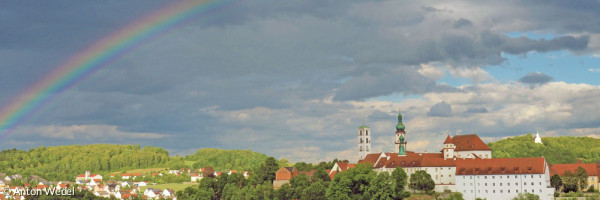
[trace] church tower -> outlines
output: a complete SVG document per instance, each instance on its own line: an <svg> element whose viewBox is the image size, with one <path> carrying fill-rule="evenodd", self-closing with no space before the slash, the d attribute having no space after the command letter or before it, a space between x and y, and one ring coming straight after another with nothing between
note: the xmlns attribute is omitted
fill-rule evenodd
<svg viewBox="0 0 600 200"><path fill-rule="evenodd" d="M366 155L370 153L371 145L370 127L363 125L358 128L358 146L359 152L358 150L359 156L359 160L365 159Z"/></svg>
<svg viewBox="0 0 600 200"><path fill-rule="evenodd" d="M448 135L444 143L443 153L444 155L444 160L448 159L452 159L454 156L454 151L456 147L450 136Z"/></svg>
<svg viewBox="0 0 600 200"><path fill-rule="evenodd" d="M543 144L543 143L539 134L539 132L540 131L536 130L536 136L534 138L534 142L539 144Z"/></svg>
<svg viewBox="0 0 600 200"><path fill-rule="evenodd" d="M402 115L399 109L398 120L398 122L396 126L396 130L395 135L396 136L395 141L395 152L398 152L398 155L401 156L406 156L406 144L407 144L406 140L405 131L404 132L405 127L403 123L402 122Z"/></svg>

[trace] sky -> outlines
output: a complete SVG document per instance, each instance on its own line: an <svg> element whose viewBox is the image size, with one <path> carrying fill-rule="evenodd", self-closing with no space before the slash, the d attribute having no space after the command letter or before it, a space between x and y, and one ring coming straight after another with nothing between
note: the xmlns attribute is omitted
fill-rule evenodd
<svg viewBox="0 0 600 200"><path fill-rule="evenodd" d="M539 131L542 136L584 136L600 138L600 1L520 1L476 1L332 0L314 1L234 0L192 17L178 25L149 38L71 87L57 94L16 127L11 134L0 141L0 149L26 149L44 146L102 143L151 145L166 148L173 156L190 154L201 148L248 149L295 162L320 162L338 158L356 161L358 127L364 124L371 127L374 153L392 149L398 110L402 109L407 135L407 151L438 152L447 135L477 134L486 142ZM109 0L100 2L59 0L55 1L6 1L0 8L0 106L4 107L63 63L95 42L123 28L128 24L172 3L158 0L130 1Z"/></svg>

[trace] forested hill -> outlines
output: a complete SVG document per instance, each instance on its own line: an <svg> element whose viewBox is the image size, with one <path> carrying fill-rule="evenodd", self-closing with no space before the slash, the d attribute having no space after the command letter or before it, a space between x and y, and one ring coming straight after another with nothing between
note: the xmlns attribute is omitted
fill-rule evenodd
<svg viewBox="0 0 600 200"><path fill-rule="evenodd" d="M544 156L550 164L575 163L579 158L585 163L594 163L600 161L600 139L598 139L587 137L574 137L570 136L556 137L542 137L543 145L534 143L533 137L530 133L526 135L520 136L505 139L490 143L488 145L492 150L492 157L497 158L537 157Z"/></svg>
<svg viewBox="0 0 600 200"><path fill-rule="evenodd" d="M198 150L195 154L187 156L184 159L188 162L193 162L193 168L200 168L208 166L212 166L217 171L234 169L232 170L249 170L254 169L258 167L265 161L268 156L264 154L251 151L252 150L227 150L207 148ZM281 165L286 165L285 160L279 161Z"/></svg>
<svg viewBox="0 0 600 200"><path fill-rule="evenodd" d="M73 180L77 174L82 174L87 170L97 173L116 171L127 169L142 168L156 166L166 166L168 161L176 158L170 158L167 151L161 148L147 146L141 149L139 145L92 144L94 145L72 145L66 146L40 147L26 151L13 149L0 151L0 172L11 174L18 173L26 177L32 175L41 175L48 180Z"/></svg>

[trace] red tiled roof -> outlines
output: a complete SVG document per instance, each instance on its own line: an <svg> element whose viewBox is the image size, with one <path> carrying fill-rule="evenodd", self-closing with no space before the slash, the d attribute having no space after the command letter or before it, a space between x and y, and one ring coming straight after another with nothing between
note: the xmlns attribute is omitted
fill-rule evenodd
<svg viewBox="0 0 600 200"><path fill-rule="evenodd" d="M455 151L461 151L482 150L491 150L478 136L474 134L469 134L471 135L457 135L452 138L452 140L456 147Z"/></svg>
<svg viewBox="0 0 600 200"><path fill-rule="evenodd" d="M342 162L338 162L337 164L341 170L342 171L344 171L355 167L355 164L353 164Z"/></svg>
<svg viewBox="0 0 600 200"><path fill-rule="evenodd" d="M305 174L309 177L312 177L314 174L315 170L314 169L308 172L300 172L301 174Z"/></svg>
<svg viewBox="0 0 600 200"><path fill-rule="evenodd" d="M563 176L566 171L570 171L572 173L576 173L577 169L581 167L585 170L589 177L590 176L599 176L600 174L600 164L588 163L577 163L575 164L555 164L550 166L550 169L551 175L558 174L559 176Z"/></svg>
<svg viewBox="0 0 600 200"><path fill-rule="evenodd" d="M365 163L369 163L374 164L376 163L378 159L381 154L382 153L374 153L370 154L366 154L368 155L362 160L360 160L359 159L358 164Z"/></svg>
<svg viewBox="0 0 600 200"><path fill-rule="evenodd" d="M82 178L80 177L85 177L85 174L80 174L76 176L79 177ZM90 174L89 178L90 177L93 177L99 175L97 174Z"/></svg>
<svg viewBox="0 0 600 200"><path fill-rule="evenodd" d="M333 180L335 175L337 172L338 171L333 171L329 174L330 178L331 179Z"/></svg>
<svg viewBox="0 0 600 200"><path fill-rule="evenodd" d="M545 169L546 165L545 160L542 156L537 158L506 158L484 159L456 159L456 175L483 175L506 174L541 174L545 173Z"/></svg>
<svg viewBox="0 0 600 200"><path fill-rule="evenodd" d="M449 135L448 135L444 143L444 144L448 144L451 143L449 144L453 143L453 142Z"/></svg>

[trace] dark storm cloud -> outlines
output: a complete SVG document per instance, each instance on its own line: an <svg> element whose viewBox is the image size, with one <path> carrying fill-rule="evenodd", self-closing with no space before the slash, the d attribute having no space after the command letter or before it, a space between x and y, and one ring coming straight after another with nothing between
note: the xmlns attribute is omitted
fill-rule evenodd
<svg viewBox="0 0 600 200"><path fill-rule="evenodd" d="M452 115L452 110L451 105L443 101L439 103L432 106L427 114L428 116L439 117L448 117Z"/></svg>
<svg viewBox="0 0 600 200"><path fill-rule="evenodd" d="M549 82L554 79L550 76L540 72L532 72L525 75L525 76L519 79L519 82L527 84L544 84Z"/></svg>

